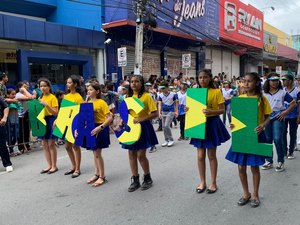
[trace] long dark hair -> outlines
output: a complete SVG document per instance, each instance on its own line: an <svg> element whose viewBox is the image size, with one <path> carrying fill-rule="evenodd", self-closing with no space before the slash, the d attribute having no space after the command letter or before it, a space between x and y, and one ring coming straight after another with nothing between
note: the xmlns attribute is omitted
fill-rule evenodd
<svg viewBox="0 0 300 225"><path fill-rule="evenodd" d="M80 76L76 75L72 75L67 79L71 79L74 84L76 84L76 86L75 91L81 95L82 95L81 86ZM68 91L69 94L70 92L70 90L66 90Z"/></svg>
<svg viewBox="0 0 300 225"><path fill-rule="evenodd" d="M97 91L99 91L99 92L96 96L97 99L101 99L101 85L95 82L90 83L88 86L90 86Z"/></svg>
<svg viewBox="0 0 300 225"><path fill-rule="evenodd" d="M213 81L213 77L210 69L204 69L200 71L197 76L196 80L198 87L202 87L201 86L199 82L199 79L198 79L200 75L200 73L203 73L210 77L211 79L208 85L209 88L217 89L216 88Z"/></svg>
<svg viewBox="0 0 300 225"><path fill-rule="evenodd" d="M40 79L39 77L38 82L39 87L41 82L45 82L46 83L48 87L50 87L49 93L50 92L52 94L53 94L52 89L52 85L50 80L44 77L41 78ZM43 92L40 97L41 99L43 96Z"/></svg>
<svg viewBox="0 0 300 225"><path fill-rule="evenodd" d="M268 74L267 77L266 81L265 82L263 87L263 91L266 93L269 93L270 89L270 82L269 78L273 76L277 76L280 77L280 75L274 72L272 72ZM278 89L283 89L282 85L279 79L279 82Z"/></svg>
<svg viewBox="0 0 300 225"><path fill-rule="evenodd" d="M143 78L141 75L134 75L130 77L130 82L131 84L131 80L133 77L137 77L140 80L141 84L141 88L138 94L138 98L140 98L143 94L145 91L144 79ZM134 93L133 92L132 87L131 89L131 85L129 85L128 93L128 97L132 97Z"/></svg>
<svg viewBox="0 0 300 225"><path fill-rule="evenodd" d="M255 82L259 84L259 85L256 86L255 90L255 94L259 95L258 96L258 99L261 105L265 104L264 103L262 99L263 99L263 97L262 88L260 82L261 82L259 74L255 72L249 72L251 73L246 73L245 76L251 76L255 81Z"/></svg>
<svg viewBox="0 0 300 225"><path fill-rule="evenodd" d="M17 83L16 88L16 89L17 94L20 90L20 88L25 84L23 83L25 82L21 81Z"/></svg>

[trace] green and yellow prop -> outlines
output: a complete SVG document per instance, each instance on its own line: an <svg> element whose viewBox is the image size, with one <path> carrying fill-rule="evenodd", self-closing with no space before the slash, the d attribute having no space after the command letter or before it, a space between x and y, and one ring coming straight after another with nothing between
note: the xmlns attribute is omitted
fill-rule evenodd
<svg viewBox="0 0 300 225"><path fill-rule="evenodd" d="M232 99L232 124L235 126L232 130L232 151L235 152L250 154L266 156L272 157L272 152L273 146L272 144L260 143L258 141L258 135L255 130L258 125L258 98L240 98L236 97Z"/></svg>
<svg viewBox="0 0 300 225"><path fill-rule="evenodd" d="M75 103L72 102L65 99L63 99L61 105L56 121L56 125L53 131L54 135L60 138L64 138L69 142L74 144L75 140L74 135L75 130L77 129L78 117L80 106Z"/></svg>
<svg viewBox="0 0 300 225"><path fill-rule="evenodd" d="M128 97L130 98L125 98L120 105L120 116L122 119L124 123L124 127L119 131L115 131L115 134L119 141L123 144L127 145L131 145L138 141L140 139L141 133L141 126L139 123L135 124L133 123L134 117L130 115L129 110L132 110L137 114L143 110L144 109L144 105L138 98Z"/></svg>
<svg viewBox="0 0 300 225"><path fill-rule="evenodd" d="M29 118L32 131L32 136L36 136L41 137L45 135L46 133L46 122L44 118L45 116L45 109L43 105L37 100L32 100L28 102L29 108Z"/></svg>
<svg viewBox="0 0 300 225"><path fill-rule="evenodd" d="M203 110L207 108L207 88L188 88L187 91L186 102L186 106L188 109L187 113L186 111L185 124L185 137L201 139L205 139L206 120L206 116L204 115Z"/></svg>

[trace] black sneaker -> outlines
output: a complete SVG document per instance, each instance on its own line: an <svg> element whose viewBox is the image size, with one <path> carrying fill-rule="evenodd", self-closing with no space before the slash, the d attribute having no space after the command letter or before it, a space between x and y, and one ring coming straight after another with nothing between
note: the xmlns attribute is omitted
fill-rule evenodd
<svg viewBox="0 0 300 225"><path fill-rule="evenodd" d="M128 192L132 192L138 189L139 187L140 189L141 184L140 186L139 175L137 176L132 176L131 178L131 182L132 182L128 189Z"/></svg>
<svg viewBox="0 0 300 225"><path fill-rule="evenodd" d="M151 178L150 174L146 174L148 175L144 175L144 180L141 187L141 190L146 190L150 188L151 187L153 182Z"/></svg>

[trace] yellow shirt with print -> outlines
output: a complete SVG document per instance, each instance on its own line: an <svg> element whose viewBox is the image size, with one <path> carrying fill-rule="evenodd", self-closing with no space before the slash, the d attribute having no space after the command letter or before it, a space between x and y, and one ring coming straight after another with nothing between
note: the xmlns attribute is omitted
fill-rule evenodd
<svg viewBox="0 0 300 225"><path fill-rule="evenodd" d="M68 100L69 101L73 102L77 104L80 104L85 101L83 99L82 97L79 93L75 92L77 93L72 94L74 93L69 93L66 95L65 95L64 99Z"/></svg>
<svg viewBox="0 0 300 225"><path fill-rule="evenodd" d="M101 99L98 99L93 102L90 100L88 101L93 103L94 115L95 123L100 124L104 123L106 120L106 115L110 113L109 107L105 101Z"/></svg>
<svg viewBox="0 0 300 225"><path fill-rule="evenodd" d="M44 101L52 108L58 107L59 106L57 98L52 94L51 93L48 95L43 95L42 98L39 98ZM50 116L52 115L47 108L46 106L45 108L45 116Z"/></svg>
<svg viewBox="0 0 300 225"><path fill-rule="evenodd" d="M271 106L270 106L269 102L265 96L262 96L262 101L258 101L258 124L260 124L264 122L265 118L266 115L270 115L272 111ZM258 98L258 96L247 96L247 94L243 94L238 97L243 97ZM264 102L263 103L263 104L260 103Z"/></svg>
<svg viewBox="0 0 300 225"><path fill-rule="evenodd" d="M152 112L157 111L157 108L150 94L146 92L144 92L142 96L138 99L143 102L144 105L144 109L138 114L136 113L132 110L129 111L131 116L132 115L135 118L142 118L149 115ZM138 95L133 95L132 97L138 98Z"/></svg>
<svg viewBox="0 0 300 225"><path fill-rule="evenodd" d="M222 94L220 90L220 89L209 88L208 90L207 97L207 109L216 110L220 109L219 108L219 104L220 104L224 103L224 99Z"/></svg>

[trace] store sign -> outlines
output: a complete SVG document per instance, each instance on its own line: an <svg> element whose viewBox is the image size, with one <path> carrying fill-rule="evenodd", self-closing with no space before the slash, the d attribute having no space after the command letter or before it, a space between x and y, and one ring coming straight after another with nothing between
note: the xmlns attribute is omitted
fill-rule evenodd
<svg viewBox="0 0 300 225"><path fill-rule="evenodd" d="M183 54L182 57L182 68L185 69L192 67L191 66L191 54Z"/></svg>
<svg viewBox="0 0 300 225"><path fill-rule="evenodd" d="M263 44L263 13L257 9L250 5L246 5L238 0L232 0L228 1L222 0L220 2L221 5L220 10L220 37L237 42L238 42L259 48L262 48Z"/></svg>
<svg viewBox="0 0 300 225"><path fill-rule="evenodd" d="M0 63L17 63L17 56L16 51L0 51Z"/></svg>
<svg viewBox="0 0 300 225"><path fill-rule="evenodd" d="M153 13L157 16L157 22L159 27L165 28L193 36L199 37L205 40L208 36L214 39L218 39L219 35L219 29L217 29L219 22L218 23L219 15L219 5L218 1L198 0L156 0L157 4L151 3Z"/></svg>
<svg viewBox="0 0 300 225"><path fill-rule="evenodd" d="M263 53L263 57L267 59L276 60L277 58L277 49L278 49L277 45L278 41L278 37L277 36L266 31L264 31L264 36Z"/></svg>
<svg viewBox="0 0 300 225"><path fill-rule="evenodd" d="M121 47L123 48L119 48L117 49L118 55L118 65L119 67L126 66L127 66L127 52L126 47Z"/></svg>

